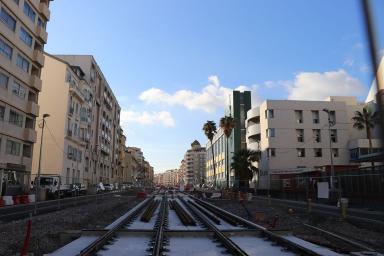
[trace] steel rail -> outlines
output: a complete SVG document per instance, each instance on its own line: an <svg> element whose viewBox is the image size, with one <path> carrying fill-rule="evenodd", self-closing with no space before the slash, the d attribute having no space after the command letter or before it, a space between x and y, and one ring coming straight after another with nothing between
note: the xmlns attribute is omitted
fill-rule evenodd
<svg viewBox="0 0 384 256"><path fill-rule="evenodd" d="M207 210L198 204L192 201L189 202L191 203L202 212L210 219L215 223L215 224L220 225L221 221L215 216L213 215Z"/></svg>
<svg viewBox="0 0 384 256"><path fill-rule="evenodd" d="M191 196L190 195L191 198L205 206L210 206L210 207L215 209L223 214L228 216L229 217L234 219L241 224L250 228L260 230L264 236L266 236L268 239L277 243L284 247L286 247L292 251L305 255L317 256L321 256L322 255L301 245L291 241L279 235L268 230L264 227L256 224L252 222L238 216L218 207L195 197Z"/></svg>
<svg viewBox="0 0 384 256"><path fill-rule="evenodd" d="M168 205L167 204L168 200L167 199L164 195L161 204L161 206L156 225L156 233L154 241L154 245L152 249L152 256L160 256L163 250L164 229L165 224L166 226L167 209Z"/></svg>
<svg viewBox="0 0 384 256"><path fill-rule="evenodd" d="M148 206L142 215L140 219L140 221L145 222L149 222L153 215L159 204L159 201L157 200L152 200L149 204Z"/></svg>
<svg viewBox="0 0 384 256"><path fill-rule="evenodd" d="M182 207L176 200L173 200L169 202L171 202L175 211L177 215L185 226L196 226L196 222L195 221L189 213L183 208Z"/></svg>
<svg viewBox="0 0 384 256"><path fill-rule="evenodd" d="M187 203L184 199L180 198L183 203L188 207L209 230L213 231L215 235L219 240L233 255L240 256L247 256L248 254L229 238L222 232L212 224L204 214L195 206L194 206L189 200L187 205Z"/></svg>
<svg viewBox="0 0 384 256"><path fill-rule="evenodd" d="M115 235L118 230L119 230L128 222L133 218L138 215L140 211L148 205L153 199L153 197L152 197L148 199L147 199L135 207L137 208L133 210L133 211L117 224L85 248L81 250L78 256L86 256L93 255L101 248L111 240Z"/></svg>

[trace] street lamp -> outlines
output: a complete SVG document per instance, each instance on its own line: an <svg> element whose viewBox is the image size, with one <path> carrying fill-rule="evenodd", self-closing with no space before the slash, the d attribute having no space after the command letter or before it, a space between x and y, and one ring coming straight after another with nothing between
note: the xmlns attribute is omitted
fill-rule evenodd
<svg viewBox="0 0 384 256"><path fill-rule="evenodd" d="M38 198L40 202L40 184L41 166L42 153L43 143L43 138L45 123L45 118L49 117L51 115L47 114L43 114L42 124L41 129L41 138L40 145L39 160L38 165L37 182L37 187L36 189L37 197Z"/></svg>
<svg viewBox="0 0 384 256"><path fill-rule="evenodd" d="M324 108L323 111L327 113L328 117L328 126L329 134L330 148L330 152L331 170L331 175L330 180L331 190L334 190L335 186L334 185L334 180L335 176L333 160L332 140L331 133L331 126L335 125L333 124L330 118L330 110L326 108Z"/></svg>

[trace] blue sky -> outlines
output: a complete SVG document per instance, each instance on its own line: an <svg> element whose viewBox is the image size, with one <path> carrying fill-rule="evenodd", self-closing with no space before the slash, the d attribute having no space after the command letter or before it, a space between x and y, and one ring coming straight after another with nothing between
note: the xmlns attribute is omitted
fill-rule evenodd
<svg viewBox="0 0 384 256"><path fill-rule="evenodd" d="M89 54L94 55L122 107L122 123L129 145L141 147L147 160L154 166L156 172L178 167L183 155L193 140L198 139L204 145L206 141L201 129L206 120L218 120L223 114L223 105L230 89L252 89L254 105L265 99L317 99L330 95L354 95L363 101L372 80L358 0L290 0L113 0L58 0L51 2L51 20L48 25L48 43L44 49L51 54ZM375 10L383 9L383 2L376 1ZM378 24L381 29L382 22L378 20Z"/></svg>

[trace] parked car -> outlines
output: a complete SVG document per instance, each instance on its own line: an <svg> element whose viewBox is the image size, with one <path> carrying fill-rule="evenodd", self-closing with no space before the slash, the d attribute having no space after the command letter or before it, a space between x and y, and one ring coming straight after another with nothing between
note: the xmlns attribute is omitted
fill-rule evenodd
<svg viewBox="0 0 384 256"><path fill-rule="evenodd" d="M112 184L104 184L104 187L106 191L113 191L114 189L114 185Z"/></svg>

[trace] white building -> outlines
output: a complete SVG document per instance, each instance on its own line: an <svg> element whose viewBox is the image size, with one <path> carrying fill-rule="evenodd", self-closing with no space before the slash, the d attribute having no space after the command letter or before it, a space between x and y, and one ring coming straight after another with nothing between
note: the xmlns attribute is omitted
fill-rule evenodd
<svg viewBox="0 0 384 256"><path fill-rule="evenodd" d="M359 131L353 127L351 119L356 110L362 110L364 103L358 103L355 97L330 97L325 101L270 100L263 102L259 107L253 108L247 112L247 148L261 151L261 159L258 164L260 169L258 187L260 189L268 189L268 174L297 173L318 170L330 165L331 159L331 150L333 155L333 162L335 166L350 165L352 160L357 160L368 146L365 131ZM379 149L380 145L379 139L373 139L373 148ZM329 110L329 115L331 126L329 130L328 114L325 110ZM375 131L373 138L377 138L378 131Z"/></svg>

